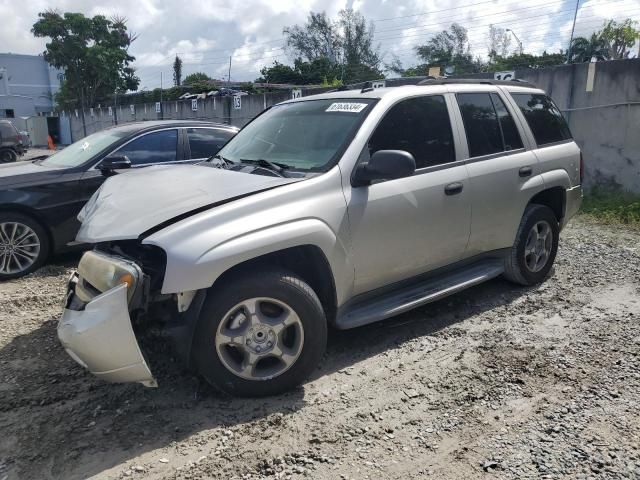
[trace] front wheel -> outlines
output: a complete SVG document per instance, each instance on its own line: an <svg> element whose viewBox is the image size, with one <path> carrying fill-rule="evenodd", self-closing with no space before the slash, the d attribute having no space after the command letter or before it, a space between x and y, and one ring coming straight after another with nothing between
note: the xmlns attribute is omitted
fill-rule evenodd
<svg viewBox="0 0 640 480"><path fill-rule="evenodd" d="M527 205L518 230L515 243L505 262L505 271L504 276L509 280L522 285L532 285L542 282L548 274L553 264L557 251L559 239L559 224L552 210L546 206L535 204Z"/></svg>
<svg viewBox="0 0 640 480"><path fill-rule="evenodd" d="M47 233L41 225L30 217L18 213L6 212L0 212L0 280L6 280L20 277L34 271L42 265L48 257L50 245Z"/></svg>
<svg viewBox="0 0 640 480"><path fill-rule="evenodd" d="M230 394L241 396L261 396L277 394L289 390L302 382L318 364L326 348L327 326L322 306L316 294L307 283L293 274L283 271L265 271L258 273L233 275L221 287L214 286L203 305L194 341L194 359L196 367L209 383Z"/></svg>

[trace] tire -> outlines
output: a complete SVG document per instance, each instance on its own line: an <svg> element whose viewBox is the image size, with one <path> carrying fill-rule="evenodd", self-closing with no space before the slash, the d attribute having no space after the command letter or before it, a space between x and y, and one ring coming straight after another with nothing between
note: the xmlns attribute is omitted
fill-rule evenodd
<svg viewBox="0 0 640 480"><path fill-rule="evenodd" d="M0 150L0 164L4 163L8 163L15 162L17 159L17 154L14 150L10 149L2 149L4 150Z"/></svg>
<svg viewBox="0 0 640 480"><path fill-rule="evenodd" d="M505 268L504 277L515 283L528 286L540 283L546 278L552 266L556 256L559 239L559 224L552 210L546 206L535 204L530 204L526 208L518 229L515 243L505 261ZM544 235L544 241L534 241L536 237L540 240ZM537 235L532 232L535 226ZM548 226L548 232L544 229Z"/></svg>
<svg viewBox="0 0 640 480"><path fill-rule="evenodd" d="M236 396L258 397L278 394L289 390L303 382L318 364L325 351L327 335L327 322L320 300L308 284L292 273L281 270L262 270L262 271L231 275L223 284L212 287L201 311L194 338L193 353L194 364L199 372L210 384L227 393ZM254 367L248 365L253 357Z"/></svg>
<svg viewBox="0 0 640 480"><path fill-rule="evenodd" d="M49 236L41 224L29 216L13 212L0 212L0 281L21 277L38 269L48 258L50 250Z"/></svg>

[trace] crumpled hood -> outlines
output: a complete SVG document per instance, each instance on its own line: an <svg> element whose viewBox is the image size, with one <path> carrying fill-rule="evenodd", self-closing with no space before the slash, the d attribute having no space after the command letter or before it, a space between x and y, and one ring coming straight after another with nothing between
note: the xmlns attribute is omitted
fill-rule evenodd
<svg viewBox="0 0 640 480"><path fill-rule="evenodd" d="M288 178L274 177L244 173L197 165L185 165L181 166L163 166L142 168L113 176L106 181L87 203L78 216L82 224L75 240L90 243L136 238L144 232L162 223L194 210L216 205L242 196L300 180Z"/></svg>

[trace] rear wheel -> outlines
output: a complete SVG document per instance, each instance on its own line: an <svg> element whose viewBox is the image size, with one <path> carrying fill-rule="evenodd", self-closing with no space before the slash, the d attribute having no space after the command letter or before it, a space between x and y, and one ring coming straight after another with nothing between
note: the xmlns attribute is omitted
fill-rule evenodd
<svg viewBox="0 0 640 480"><path fill-rule="evenodd" d="M8 163L15 162L17 159L17 154L14 150L10 149L2 149L4 150L0 150L0 163Z"/></svg>
<svg viewBox="0 0 640 480"><path fill-rule="evenodd" d="M43 227L36 221L25 215L8 212L0 212L0 281L19 277L34 271L42 265L48 256L50 246L47 234Z"/></svg>
<svg viewBox="0 0 640 480"><path fill-rule="evenodd" d="M509 280L524 285L532 285L542 282L548 274L553 264L557 251L559 239L559 225L554 213L551 209L543 205L531 204L526 209L519 227L515 243L505 263L505 271L504 276Z"/></svg>
<svg viewBox="0 0 640 480"><path fill-rule="evenodd" d="M241 396L262 396L280 393L290 389L301 383L318 364L325 350L327 331L326 319L319 299L311 287L299 277L284 271L265 271L229 277L222 286L213 288L202 309L194 343L194 360L199 371L211 384L228 393Z"/></svg>

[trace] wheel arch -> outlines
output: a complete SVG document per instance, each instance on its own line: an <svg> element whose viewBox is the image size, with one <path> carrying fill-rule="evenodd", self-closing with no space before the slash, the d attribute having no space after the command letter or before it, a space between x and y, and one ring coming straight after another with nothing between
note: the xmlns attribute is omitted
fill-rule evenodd
<svg viewBox="0 0 640 480"><path fill-rule="evenodd" d="M536 204L546 206L552 210L559 224L561 223L566 211L566 191L564 187L558 186L547 188L535 194L527 204Z"/></svg>

